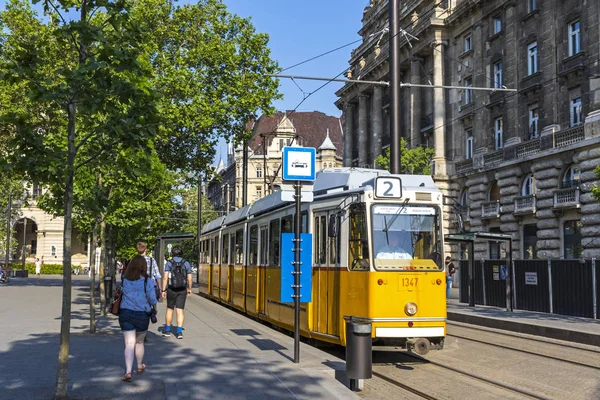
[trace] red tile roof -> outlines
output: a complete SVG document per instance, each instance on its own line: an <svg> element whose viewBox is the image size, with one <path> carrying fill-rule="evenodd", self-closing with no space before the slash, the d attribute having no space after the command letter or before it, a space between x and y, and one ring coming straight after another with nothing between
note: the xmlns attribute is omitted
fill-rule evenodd
<svg viewBox="0 0 600 400"><path fill-rule="evenodd" d="M313 147L318 149L325 139L328 129L330 138L337 150L336 152L338 156L343 156L343 142L340 118L327 115L319 111L304 112L296 111L298 112L287 111L286 113L282 112L277 112L272 116L261 116L254 125L252 134L255 138L250 144L251 149L262 154L262 143L263 139L259 134L273 134L286 114L296 130L296 134L300 137L300 142L303 147ZM274 140L271 136L270 140Z"/></svg>

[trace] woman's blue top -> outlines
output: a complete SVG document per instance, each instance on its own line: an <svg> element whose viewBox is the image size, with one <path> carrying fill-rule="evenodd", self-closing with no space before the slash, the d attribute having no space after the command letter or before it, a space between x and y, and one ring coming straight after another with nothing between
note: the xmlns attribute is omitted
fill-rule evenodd
<svg viewBox="0 0 600 400"><path fill-rule="evenodd" d="M133 281L126 279L123 280L122 287L122 296L120 308L129 310L150 312L151 306L158 303L152 279L148 278L146 281L146 291L144 291L144 284L145 278L141 277L140 279Z"/></svg>

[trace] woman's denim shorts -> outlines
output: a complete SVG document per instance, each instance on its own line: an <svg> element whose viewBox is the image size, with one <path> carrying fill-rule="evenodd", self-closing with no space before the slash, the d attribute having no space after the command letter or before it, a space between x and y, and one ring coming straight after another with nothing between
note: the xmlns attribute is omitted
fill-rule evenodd
<svg viewBox="0 0 600 400"><path fill-rule="evenodd" d="M122 331L130 331L143 332L148 330L150 318L148 313L144 311L135 311L127 309L121 309L119 315L119 323Z"/></svg>

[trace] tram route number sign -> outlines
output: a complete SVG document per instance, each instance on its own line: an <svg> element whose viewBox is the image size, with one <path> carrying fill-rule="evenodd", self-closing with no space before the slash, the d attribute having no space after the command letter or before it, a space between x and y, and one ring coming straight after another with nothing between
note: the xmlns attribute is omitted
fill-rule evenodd
<svg viewBox="0 0 600 400"><path fill-rule="evenodd" d="M316 148L285 146L283 149L282 176L284 181L314 181L316 173Z"/></svg>
<svg viewBox="0 0 600 400"><path fill-rule="evenodd" d="M402 198L402 183L400 177L386 176L380 177L375 178L375 198Z"/></svg>
<svg viewBox="0 0 600 400"><path fill-rule="evenodd" d="M281 283L280 302L285 303L294 303L294 273L294 242L295 234L291 233L283 233L281 245ZM301 286L300 291L300 303L312 302L312 234L301 233L301 262L300 271L301 269L300 282Z"/></svg>

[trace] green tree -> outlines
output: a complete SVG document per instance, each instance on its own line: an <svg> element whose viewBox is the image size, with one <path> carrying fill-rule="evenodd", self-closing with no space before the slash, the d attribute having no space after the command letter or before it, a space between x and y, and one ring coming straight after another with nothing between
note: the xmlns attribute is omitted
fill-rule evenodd
<svg viewBox="0 0 600 400"><path fill-rule="evenodd" d="M600 186L596 186L596 185L592 187L592 193L595 198L599 201L600 201ZM600 179L600 166L595 169L596 176Z"/></svg>
<svg viewBox="0 0 600 400"><path fill-rule="evenodd" d="M8 160L16 171L21 171L34 181L46 183L57 202L55 213L64 217L63 263L64 277L60 345L55 393L55 398L66 398L71 304L71 260L72 218L74 199L74 180L78 169L92 162L96 165L111 161L107 155L119 144L125 147L144 148L154 134L152 116L156 114L153 105L154 98L150 83L151 71L143 46L145 37L128 14L129 1L65 0L43 1L44 17L39 17L24 0L11 0L0 15L2 38L2 51L0 55L0 80L6 80L10 86L24 89L32 108L39 112L34 114L16 103L21 94L12 93L8 95L8 106L0 110L0 118L8 128L2 130L9 149ZM73 19L67 19L67 15L78 15Z"/></svg>
<svg viewBox="0 0 600 400"><path fill-rule="evenodd" d="M405 138L401 138L401 169L400 173L404 174L431 175L431 164L434 154L434 149L423 147L419 147L408 149ZM388 147L376 160L378 167L389 171L390 163L390 150Z"/></svg>
<svg viewBox="0 0 600 400"><path fill-rule="evenodd" d="M277 81L265 75L277 73L279 67L270 57L267 34L256 33L249 19L230 14L220 0L200 0L195 4L173 6L173 2L161 0L138 0L132 15L141 22L143 31L149 35L148 43L152 43L149 54L154 70L153 86L159 91L158 109L160 124L155 146L162 161L171 169L187 173L193 182L201 171L205 171L213 160L218 139L223 137L240 142L246 133L245 124L258 114L273 112L271 101L277 97Z"/></svg>

